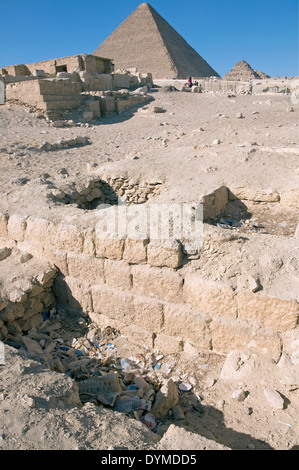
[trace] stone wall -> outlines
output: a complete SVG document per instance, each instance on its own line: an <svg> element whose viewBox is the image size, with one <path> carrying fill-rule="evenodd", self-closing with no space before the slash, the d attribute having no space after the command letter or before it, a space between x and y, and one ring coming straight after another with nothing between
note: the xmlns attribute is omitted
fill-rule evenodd
<svg viewBox="0 0 299 470"><path fill-rule="evenodd" d="M71 313L81 309L101 326L110 326L118 328L136 345L147 345L165 352L191 351L205 348L223 354L235 349L251 349L277 361L283 350L289 354L294 354L296 328L298 320L298 303L268 295L265 291L254 293L248 288L236 289L224 282L206 279L203 272L184 269L181 243L159 243L150 240L107 238L98 237L95 227L82 228L39 218L0 214L0 247L10 244L36 257L54 264L59 273L55 282L55 292L58 302Z"/></svg>
<svg viewBox="0 0 299 470"><path fill-rule="evenodd" d="M35 261L30 254L18 251L14 248L5 247L0 250L0 267L1 271L0 276L1 280L0 295L0 340L9 340L28 333L29 330L36 328L42 325L51 307L55 302L55 298L51 290L57 271L43 260L38 262Z"/></svg>
<svg viewBox="0 0 299 470"><path fill-rule="evenodd" d="M77 108L82 104L81 87L80 83L76 83L66 80L61 80L57 81L53 80L33 80L31 81L24 81L16 83L9 83L6 87L6 99L9 100L14 101L34 107L40 110L66 109L68 110Z"/></svg>

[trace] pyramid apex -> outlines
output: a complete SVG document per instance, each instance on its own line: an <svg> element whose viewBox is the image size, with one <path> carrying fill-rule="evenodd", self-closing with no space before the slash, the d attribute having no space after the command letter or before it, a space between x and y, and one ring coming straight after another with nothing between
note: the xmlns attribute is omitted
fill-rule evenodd
<svg viewBox="0 0 299 470"><path fill-rule="evenodd" d="M194 77L211 76L220 76L207 63L174 29L147 1L139 4L135 11L122 22L119 26L92 54L112 58L116 69L127 69L134 68L139 72L145 73L148 72L152 74L153 78L185 78L190 75Z"/></svg>

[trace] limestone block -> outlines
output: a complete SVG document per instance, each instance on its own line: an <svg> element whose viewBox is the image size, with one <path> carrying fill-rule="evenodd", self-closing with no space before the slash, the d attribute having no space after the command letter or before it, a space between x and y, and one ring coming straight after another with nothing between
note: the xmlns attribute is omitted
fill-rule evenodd
<svg viewBox="0 0 299 470"><path fill-rule="evenodd" d="M108 287L114 287L118 289L122 289L129 290L132 288L132 278L131 269L129 265L123 261L115 261L106 259L104 262L104 273L105 281Z"/></svg>
<svg viewBox="0 0 299 470"><path fill-rule="evenodd" d="M67 256L67 252L65 251L57 250L50 247L44 247L43 252L43 259L46 259L50 264L54 266L62 273L67 276L68 275Z"/></svg>
<svg viewBox="0 0 299 470"><path fill-rule="evenodd" d="M231 191L233 195L237 198L241 200L248 200L258 202L279 202L280 200L280 196L278 192L270 190L268 191L255 190L251 188L241 187L237 187L239 188L232 188Z"/></svg>
<svg viewBox="0 0 299 470"><path fill-rule="evenodd" d="M288 191L281 193L280 198L280 204L284 206L285 208L290 209L290 208L299 209L299 191L297 190L292 190Z"/></svg>
<svg viewBox="0 0 299 470"><path fill-rule="evenodd" d="M104 283L104 259L96 258L90 256L71 254L71 253L67 255L68 272L70 276L75 277L79 279L87 281L89 285L92 285Z"/></svg>
<svg viewBox="0 0 299 470"><path fill-rule="evenodd" d="M100 106L101 112L103 115L112 114L116 112L116 106L115 97L113 96L101 96L100 99Z"/></svg>
<svg viewBox="0 0 299 470"><path fill-rule="evenodd" d="M51 231L50 238L50 244L59 250L63 250L76 253L82 253L83 247L83 235L80 231L79 228L73 225L67 225L59 224L55 226L54 231Z"/></svg>
<svg viewBox="0 0 299 470"><path fill-rule="evenodd" d="M25 216L20 215L16 214L12 214L14 215L11 215L8 221L7 229L9 238L18 241L23 241L26 227L26 221L27 217Z"/></svg>
<svg viewBox="0 0 299 470"><path fill-rule="evenodd" d="M170 409L177 405L179 401L178 388L176 384L170 379L164 383L159 391L156 395L151 411L151 412L155 417L157 419L161 419L165 417L168 413Z"/></svg>
<svg viewBox="0 0 299 470"><path fill-rule="evenodd" d="M33 256L39 259L45 259L44 254L44 249L41 245L36 243L32 243L29 241L25 241L23 242L19 242L17 243L17 247L20 251L28 253Z"/></svg>
<svg viewBox="0 0 299 470"><path fill-rule="evenodd" d="M7 214L4 214L0 213L0 237L7 238L8 234L7 231L7 226L8 220L9 218Z"/></svg>
<svg viewBox="0 0 299 470"><path fill-rule="evenodd" d="M223 186L215 190L212 194L204 195L201 202L203 203L203 214L204 220L215 217L221 213L221 212L226 206L228 202L228 187Z"/></svg>
<svg viewBox="0 0 299 470"><path fill-rule="evenodd" d="M86 110L92 112L94 118L98 118L101 117L100 108L100 102L97 100L90 100L86 102L85 101Z"/></svg>
<svg viewBox="0 0 299 470"><path fill-rule="evenodd" d="M238 318L251 322L256 326L267 328L279 332L283 332L295 328L297 324L299 313L299 306L298 302L285 300L279 298L271 297L262 293L258 293L254 294L250 292L245 291L240 293L237 298L238 302Z"/></svg>
<svg viewBox="0 0 299 470"><path fill-rule="evenodd" d="M125 292L103 286L92 286L91 290L93 306L93 310L95 313L102 314L110 318L118 321L125 325L131 324L134 320L134 315L133 296Z"/></svg>
<svg viewBox="0 0 299 470"><path fill-rule="evenodd" d="M149 243L148 248L148 263L153 266L162 267L177 268L182 264L183 255L180 243L174 240L158 241L154 240Z"/></svg>
<svg viewBox="0 0 299 470"><path fill-rule="evenodd" d="M123 257L124 248L125 240L117 238L99 238L95 235L95 240L96 256L101 258L105 258L113 260L121 260Z"/></svg>
<svg viewBox="0 0 299 470"><path fill-rule="evenodd" d="M286 403L284 398L277 390L273 389L265 389L264 392L264 394L268 402L273 408L282 410L283 409L284 409Z"/></svg>
<svg viewBox="0 0 299 470"><path fill-rule="evenodd" d="M23 319L25 321L31 317L38 314L43 312L44 308L43 304L41 302L38 298L33 298L29 299L24 312Z"/></svg>
<svg viewBox="0 0 299 470"><path fill-rule="evenodd" d="M49 268L40 273L36 275L35 276L35 281L41 285L46 289L46 288L51 287L57 274L57 269L54 267L49 266Z"/></svg>
<svg viewBox="0 0 299 470"><path fill-rule="evenodd" d="M73 225L55 224L51 221L44 219L29 217L27 220L27 225L25 233L25 241L33 242L40 245L42 240L43 246L51 246L59 250L63 250L78 253L82 253L83 247L83 235L77 227Z"/></svg>
<svg viewBox="0 0 299 470"><path fill-rule="evenodd" d="M299 328L297 325L296 329L288 331L282 334L283 348L284 352L289 355L290 358L292 362L292 364L299 364Z"/></svg>
<svg viewBox="0 0 299 470"><path fill-rule="evenodd" d="M236 321L234 322L225 322L218 320L213 320L211 323L212 349L221 354L227 354L233 350L245 350L249 349L277 361L281 355L282 343L281 339L278 334L272 332L267 330L249 327Z"/></svg>
<svg viewBox="0 0 299 470"><path fill-rule="evenodd" d="M179 335L179 337L169 336L165 334L158 333L155 337L154 340L154 348L160 351L164 354L174 354L181 353L183 350L184 344L182 339Z"/></svg>
<svg viewBox="0 0 299 470"><path fill-rule="evenodd" d="M245 348L242 350L234 350L229 353L225 359L224 363L222 367L220 375L220 379L226 381L239 381L243 379L248 377L254 373L259 364L259 359L257 354Z"/></svg>
<svg viewBox="0 0 299 470"><path fill-rule="evenodd" d="M21 327L23 332L25 332L31 330L31 329L40 327L43 323L43 315L40 313L29 318L25 321L21 321Z"/></svg>
<svg viewBox="0 0 299 470"><path fill-rule="evenodd" d="M132 266L133 282L133 290L142 295L155 298L169 302L177 303L182 302L182 290L183 284L182 279L178 273L168 268L161 269L156 267L142 266Z"/></svg>
<svg viewBox="0 0 299 470"><path fill-rule="evenodd" d="M24 313L24 305L20 304L9 303L6 308L0 311L0 320L4 321L5 322L12 322L17 319L23 317Z"/></svg>
<svg viewBox="0 0 299 470"><path fill-rule="evenodd" d="M6 299L0 298L0 311L5 309L6 308L8 304L8 300Z"/></svg>
<svg viewBox="0 0 299 470"><path fill-rule="evenodd" d="M153 348L154 346L154 334L152 331L142 328L139 327L135 325L127 325L129 326L124 326L121 331L127 337L131 344L132 344L138 347L142 348L145 346L148 348Z"/></svg>
<svg viewBox="0 0 299 470"><path fill-rule="evenodd" d="M206 451L204 450L212 451L214 450L219 451L232 450L224 445L220 444L213 440L205 437L199 434L188 431L182 427L179 427L173 424L171 424L162 438L157 445L158 451L175 451L179 450L192 451ZM186 462L191 463L192 461L191 457L190 456Z"/></svg>
<svg viewBox="0 0 299 470"><path fill-rule="evenodd" d="M46 309L48 308L55 302L55 298L54 295L50 292L46 292L45 290L39 297L39 298L43 305L45 310Z"/></svg>
<svg viewBox="0 0 299 470"><path fill-rule="evenodd" d="M148 240L146 239L126 239L125 242L125 246L124 250L123 259L129 263L134 264L146 264L147 260L147 250Z"/></svg>
<svg viewBox="0 0 299 470"><path fill-rule="evenodd" d="M209 325L211 319L202 315L188 307L174 304L164 304L164 333L173 337L182 337L184 341L191 341L195 346L206 349L210 349L211 337Z"/></svg>
<svg viewBox="0 0 299 470"><path fill-rule="evenodd" d="M142 328L150 331L155 333L160 332L163 326L163 306L160 302L143 297L137 297L133 298L134 320L134 325L137 325Z"/></svg>
<svg viewBox="0 0 299 470"><path fill-rule="evenodd" d="M84 254L90 256L95 256L95 243L94 238L95 240L95 235L94 230L90 229L86 229L88 230L84 230L83 235L84 238L83 251Z"/></svg>
<svg viewBox="0 0 299 470"><path fill-rule="evenodd" d="M210 281L200 278L198 274L194 273L187 273L184 285L184 299L187 304L193 307L198 311L212 317L216 316L227 317L233 319L237 318L237 304L233 289L229 286L224 285L217 282Z"/></svg>
<svg viewBox="0 0 299 470"><path fill-rule="evenodd" d="M66 307L77 314L82 312L87 313L93 311L91 294L88 283L83 280L79 280L71 276L67 276L64 281L65 293L67 303ZM62 287L60 285L60 290Z"/></svg>

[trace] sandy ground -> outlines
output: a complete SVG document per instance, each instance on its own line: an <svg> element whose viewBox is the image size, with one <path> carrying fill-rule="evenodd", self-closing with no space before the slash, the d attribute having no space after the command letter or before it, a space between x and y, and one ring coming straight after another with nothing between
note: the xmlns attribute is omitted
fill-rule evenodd
<svg viewBox="0 0 299 470"><path fill-rule="evenodd" d="M46 196L48 181L67 178L60 169L65 168L70 178L78 178L92 169L103 173L127 175L145 180L162 180L163 188L156 202L195 202L204 194L225 185L233 192L234 188L243 187L261 191L283 193L299 189L298 176L299 137L298 133L299 107L290 102L290 97L277 94L269 94L229 97L225 94L168 92L154 90L152 94L155 101L146 106L111 118L100 119L83 126L56 128L25 109L15 105L5 105L0 108L0 210L27 214L53 216L53 206ZM215 441L233 449L254 450L262 449L277 450L298 449L298 365L283 356L279 364L262 357L245 356L243 363L251 366L245 375L221 374L226 359L207 350L195 356L178 358L177 368L193 382L193 391L180 396L180 403L186 417L176 422L173 416L166 417L159 430L161 436L173 422L178 427ZM7 352L9 360L0 367L0 449L77 449L155 449L160 444L154 442L143 424L117 413L87 405L82 408L66 399L68 388L58 373L47 372L38 365L22 359L12 350ZM247 206L257 221L267 229L267 235L255 232L251 239L252 250L257 254L264 242L263 236L269 237L267 260L263 254L265 272L272 259L283 257L286 283L273 284L277 292L284 297L298 292L298 243L293 242L291 254L288 243L294 235L298 222L298 214L294 208L275 209L270 203ZM90 138L91 145L48 152L36 152L32 148L46 141L51 143L63 138L67 139L79 135ZM281 410L270 404L264 393L264 388L278 391L284 398L284 406ZM233 397L233 392L240 389L246 393L241 402ZM36 406L31 406L27 396L36 396ZM153 105L164 109L163 113L152 113ZM213 265L206 263L208 275L213 275ZM188 442L182 438L181 449L188 449ZM271 253L282 246L284 250L280 253ZM56 208L60 216L65 208ZM243 119L237 118L237 113L243 113ZM42 376L45 384L38 384Z"/></svg>

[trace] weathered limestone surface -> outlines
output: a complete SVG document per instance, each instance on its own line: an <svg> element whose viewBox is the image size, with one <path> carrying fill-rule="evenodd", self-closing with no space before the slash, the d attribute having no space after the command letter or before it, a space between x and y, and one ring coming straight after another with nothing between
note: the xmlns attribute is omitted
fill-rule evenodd
<svg viewBox="0 0 299 470"><path fill-rule="evenodd" d="M289 339L289 333L296 335L299 311L297 302L272 296L262 291L253 293L248 285L237 289L222 281L205 279L199 271L180 269L182 256L179 244L155 244L147 240L107 238L97 238L95 228L84 229L74 225L58 223L40 218L0 214L0 247L17 248L39 259L49 261L59 273L55 282L55 294L59 303L71 311L82 311L90 315L92 319L102 325L108 325L119 328L136 344L148 344L166 351L181 351L190 344L197 348L212 349L217 352L226 354L233 349L251 349L278 361L282 351L287 352L292 349L296 338ZM1 299L1 319L14 324L24 315L22 291L13 291L11 299ZM27 312L23 322L35 317L45 303L44 299L26 306ZM9 306L4 302L13 302L21 306Z"/></svg>

